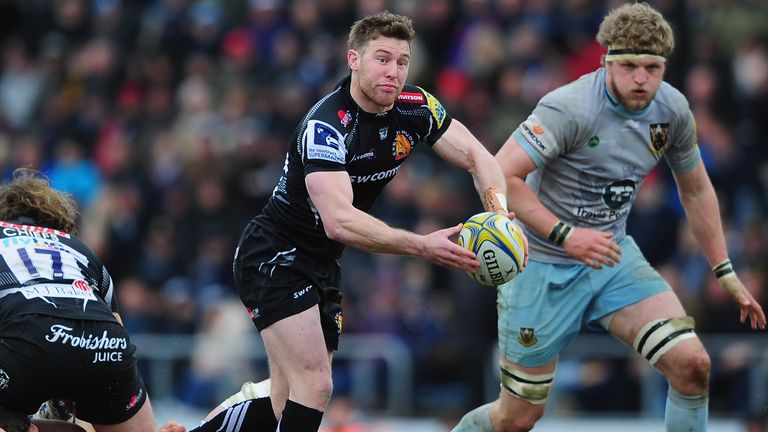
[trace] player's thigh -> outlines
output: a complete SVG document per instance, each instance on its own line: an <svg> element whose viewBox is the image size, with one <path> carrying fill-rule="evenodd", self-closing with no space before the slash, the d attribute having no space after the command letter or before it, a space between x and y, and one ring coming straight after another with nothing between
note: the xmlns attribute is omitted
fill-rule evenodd
<svg viewBox="0 0 768 432"><path fill-rule="evenodd" d="M499 287L497 299L499 351L501 356L508 361L531 367L538 367L556 359L557 355L574 339L581 329L583 317L593 297L591 287L586 282L588 275L585 265L556 265L531 260L526 269L513 280Z"/></svg>
<svg viewBox="0 0 768 432"><path fill-rule="evenodd" d="M155 418L149 398L148 397L143 405L136 414L127 420L118 424L109 425L91 424L96 432L155 432Z"/></svg>
<svg viewBox="0 0 768 432"><path fill-rule="evenodd" d="M323 374L330 377L330 361L324 338L320 320L319 308L316 304L308 309L280 320L261 331L261 335L273 369L277 365L278 369L286 378L292 391L296 389L296 385L312 384L305 381L317 379L316 374Z"/></svg>
<svg viewBox="0 0 768 432"><path fill-rule="evenodd" d="M673 318L684 317L685 313L684 309L676 295L671 291L664 291L625 307L612 314L609 326L607 330L628 345L632 346L635 339L642 328L648 323L655 320Z"/></svg>
<svg viewBox="0 0 768 432"><path fill-rule="evenodd" d="M620 310L613 315L609 327L609 331L628 345L638 349L638 341L644 341L646 345L650 343L657 343L657 349L650 346L641 353L655 367L665 375L673 386L680 390L688 388L692 392L701 391L707 387L708 374L710 359L704 346L693 330L692 322L686 324L683 320L686 315L685 311L676 295L671 291L665 291ZM663 353L655 359L651 354L653 349ZM658 326L669 319L673 320L665 326ZM678 318L681 324L671 324Z"/></svg>

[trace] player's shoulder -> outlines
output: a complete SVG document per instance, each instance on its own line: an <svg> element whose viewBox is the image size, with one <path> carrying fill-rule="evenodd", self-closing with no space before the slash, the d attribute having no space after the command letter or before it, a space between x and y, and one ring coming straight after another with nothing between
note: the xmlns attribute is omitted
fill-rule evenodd
<svg viewBox="0 0 768 432"><path fill-rule="evenodd" d="M406 84L398 96L396 103L402 105L422 105L427 104L430 93L421 87L414 85Z"/></svg>
<svg viewBox="0 0 768 432"><path fill-rule="evenodd" d="M673 113L679 115L686 115L690 109L688 101L684 94L679 90L664 80L660 86L655 97L655 102L659 103L664 108L668 109Z"/></svg>
<svg viewBox="0 0 768 432"><path fill-rule="evenodd" d="M589 119L594 117L594 112L599 110L604 98L604 86L600 69L591 73L586 74L575 80L561 86L551 91L541 98L539 105L544 106L556 111L564 113L570 118L579 119L583 118Z"/></svg>
<svg viewBox="0 0 768 432"><path fill-rule="evenodd" d="M343 83L317 101L307 112L302 123L307 124L310 120L315 120L330 123L334 123L338 121L344 121L344 116L348 116L352 106L349 100L345 95L346 90Z"/></svg>

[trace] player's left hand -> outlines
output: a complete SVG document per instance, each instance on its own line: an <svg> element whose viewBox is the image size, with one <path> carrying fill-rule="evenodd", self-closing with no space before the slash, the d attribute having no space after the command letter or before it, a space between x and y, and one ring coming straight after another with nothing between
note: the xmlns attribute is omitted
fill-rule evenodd
<svg viewBox="0 0 768 432"><path fill-rule="evenodd" d="M766 327L766 316L761 306L748 291L735 273L731 273L717 279L721 286L729 292L736 300L739 304L740 308L740 322L745 323L748 316L753 330L759 328L763 331Z"/></svg>

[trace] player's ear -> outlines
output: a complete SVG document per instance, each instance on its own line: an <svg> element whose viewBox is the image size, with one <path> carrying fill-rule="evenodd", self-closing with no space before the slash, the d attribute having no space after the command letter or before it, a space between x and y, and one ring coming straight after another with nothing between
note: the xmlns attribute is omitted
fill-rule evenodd
<svg viewBox="0 0 768 432"><path fill-rule="evenodd" d="M360 59L361 57L359 52L353 49L349 49L347 55L348 65L351 71L356 71L359 69L359 65Z"/></svg>

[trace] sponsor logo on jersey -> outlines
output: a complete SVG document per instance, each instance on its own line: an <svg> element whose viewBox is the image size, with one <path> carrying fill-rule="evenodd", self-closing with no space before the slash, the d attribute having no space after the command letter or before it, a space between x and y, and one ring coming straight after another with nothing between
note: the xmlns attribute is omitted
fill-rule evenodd
<svg viewBox="0 0 768 432"><path fill-rule="evenodd" d="M255 320L259 318L261 312L259 308L254 308L246 307L247 312L249 316L252 320Z"/></svg>
<svg viewBox="0 0 768 432"><path fill-rule="evenodd" d="M50 297L57 298L68 298L86 300L97 300L89 285L85 281L77 280L70 285L64 284L37 284L16 289L23 294L26 299L31 299L38 298L43 300L49 302L46 298Z"/></svg>
<svg viewBox="0 0 768 432"><path fill-rule="evenodd" d="M410 154L413 144L413 137L407 132L403 130L399 130L396 134L395 138L393 142L393 155L395 158L395 160L400 160L406 157Z"/></svg>
<svg viewBox="0 0 768 432"><path fill-rule="evenodd" d="M4 389L8 388L10 382L10 378L8 374L2 369L0 369L0 390L4 390Z"/></svg>
<svg viewBox="0 0 768 432"><path fill-rule="evenodd" d="M625 179L623 180L615 181L604 188L602 195L603 203L612 210L618 210L625 206L627 203L631 201L637 189L637 185L635 181L631 179Z"/></svg>
<svg viewBox="0 0 768 432"><path fill-rule="evenodd" d="M360 184L369 182L385 180L395 176L399 170L400 166L384 171L382 171L372 174L356 176L358 175L350 175L351 183L356 183Z"/></svg>
<svg viewBox="0 0 768 432"><path fill-rule="evenodd" d="M535 332L534 328L527 328L521 327L519 331L519 336L517 339L518 343L527 348L532 346L536 344L538 340L535 336Z"/></svg>
<svg viewBox="0 0 768 432"><path fill-rule="evenodd" d="M344 127L348 126L351 120L351 115L348 111L340 110L337 113L341 123Z"/></svg>
<svg viewBox="0 0 768 432"><path fill-rule="evenodd" d="M130 410L136 406L142 398L144 391L141 387L137 394L132 396L129 401L129 402L126 406L126 411Z"/></svg>
<svg viewBox="0 0 768 432"><path fill-rule="evenodd" d="M293 298L294 300L298 299L304 295L311 290L312 286L313 285L309 285L305 287L298 291L293 293Z"/></svg>
<svg viewBox="0 0 768 432"><path fill-rule="evenodd" d="M384 127L380 129L379 130L379 136L381 141L383 141L388 135L388 127Z"/></svg>
<svg viewBox="0 0 768 432"><path fill-rule="evenodd" d="M600 140L598 136L597 135L593 135L587 142L587 147L592 148L594 148L598 146L600 142Z"/></svg>
<svg viewBox="0 0 768 432"><path fill-rule="evenodd" d="M366 152L361 154L357 154L352 157L351 162L353 162L365 159L367 160L374 159L376 156L375 148L371 148L370 150Z"/></svg>
<svg viewBox="0 0 768 432"><path fill-rule="evenodd" d="M538 135L542 135L544 134L544 130L542 126L538 124L533 124L532 130L534 134Z"/></svg>
<svg viewBox="0 0 768 432"><path fill-rule="evenodd" d="M110 337L105 329L101 335L94 335L89 333L86 337L83 332L78 335L72 335L74 328L59 324L55 324L50 327L50 334L44 337L47 342L52 343L59 343L73 347L92 351L99 350L106 350L125 349L129 346L126 337Z"/></svg>
<svg viewBox="0 0 768 432"><path fill-rule="evenodd" d="M668 142L667 143L669 123L657 123L655 124L650 124L649 128L650 134L650 145L649 150L658 161L665 152Z"/></svg>
<svg viewBox="0 0 768 432"><path fill-rule="evenodd" d="M546 150L546 147L541 139L536 135L543 135L544 131L541 126L532 124L531 125L529 121L525 121L525 122L521 124L521 127L529 139L529 141L537 146L542 151ZM541 133L538 134L532 129L536 127L542 129Z"/></svg>
<svg viewBox="0 0 768 432"><path fill-rule="evenodd" d="M64 232L55 229L43 227L16 224L0 221L0 227L6 228L10 228L17 231L7 230L3 230L6 235L21 235L55 239L56 237L44 236L38 234L51 234L57 236L61 236L66 238L70 238L70 235Z"/></svg>
<svg viewBox="0 0 768 432"><path fill-rule="evenodd" d="M439 100L427 92L422 89L426 98L427 103L428 107L434 118L437 122L438 129L441 127L447 115L445 109L439 101Z"/></svg>
<svg viewBox="0 0 768 432"><path fill-rule="evenodd" d="M398 101L403 102L410 103L414 103L421 104L425 102L425 98L421 93L415 92L409 92L401 91L398 97Z"/></svg>
<svg viewBox="0 0 768 432"><path fill-rule="evenodd" d="M308 159L320 159L343 164L345 163L346 149L341 145L342 136L337 130L327 123L315 120L310 120L307 125L307 128L304 134L304 140L306 144L307 156Z"/></svg>

